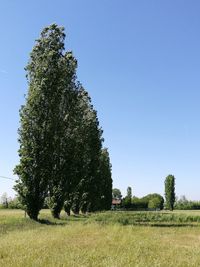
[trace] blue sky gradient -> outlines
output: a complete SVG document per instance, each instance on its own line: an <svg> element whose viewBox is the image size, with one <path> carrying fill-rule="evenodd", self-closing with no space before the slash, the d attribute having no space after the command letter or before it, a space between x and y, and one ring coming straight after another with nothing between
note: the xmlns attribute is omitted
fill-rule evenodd
<svg viewBox="0 0 200 267"><path fill-rule="evenodd" d="M24 68L28 61L34 42L38 37L42 28L54 22L65 27L67 35L66 42L66 50L72 50L78 61L78 78L91 95L93 103L98 112L100 123L104 131L105 144L109 149L113 170L113 186L121 189L124 195L128 186L133 187L133 194L139 196L155 192L164 194L164 179L169 173L176 176L176 192L178 196L185 194L189 199L200 199L200 75L200 18L199 14L200 1L171 0L167 1L147 0L111 0L41 1L37 0L31 1L19 0L21 1L0 1L1 14L0 19L1 26L0 31L1 40L0 47L0 126L0 175L13 177L13 169L19 160L17 153L19 145L17 141L17 130L19 126L19 108L24 102L24 96L27 92L27 85ZM0 196L4 191L13 196L13 181L0 179Z"/></svg>

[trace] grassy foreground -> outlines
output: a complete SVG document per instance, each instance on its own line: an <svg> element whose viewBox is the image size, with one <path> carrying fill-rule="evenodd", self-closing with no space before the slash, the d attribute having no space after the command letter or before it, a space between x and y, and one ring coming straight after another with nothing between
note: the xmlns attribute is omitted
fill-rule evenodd
<svg viewBox="0 0 200 267"><path fill-rule="evenodd" d="M29 266L50 266L54 267L69 266L101 266L112 267L131 266L135 267L178 266L182 267L187 266L200 266L200 212L163 213L145 212L141 213L135 212L112 212L95 214L88 217L80 216L79 218L73 217L69 219L53 220L49 214L49 211L42 211L40 223L23 218L23 212L14 210L0 210L0 266L28 267Z"/></svg>

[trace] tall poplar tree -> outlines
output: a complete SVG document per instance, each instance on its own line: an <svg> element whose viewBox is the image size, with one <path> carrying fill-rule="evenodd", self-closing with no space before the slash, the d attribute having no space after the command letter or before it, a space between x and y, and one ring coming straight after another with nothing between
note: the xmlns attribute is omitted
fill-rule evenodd
<svg viewBox="0 0 200 267"><path fill-rule="evenodd" d="M91 100L88 94L81 85L78 91L75 120L76 122L76 126L74 129L75 142L74 147L74 153L72 153L73 159L73 178L71 182L71 188L68 197L65 202L66 212L69 212L69 205L71 204L72 209L74 213L79 213L80 208L84 212L93 208L94 208L97 195L96 194L97 189L99 181L98 179L99 159L101 151L102 141L102 131L100 127L96 112L91 104Z"/></svg>
<svg viewBox="0 0 200 267"><path fill-rule="evenodd" d="M77 65L76 61L71 52L67 52L63 57L67 59L64 63L64 67L63 76L60 77L61 94L57 112L59 115L54 134L54 150L52 156L54 169L52 175L51 180L49 184L49 206L51 210L53 217L58 218L63 207L65 199L65 197L74 178L74 169L73 167L76 163L73 156L76 152L74 147L75 143L76 136L74 131L76 128L77 123L76 122L75 116L77 101L77 95L78 85L76 85L76 69Z"/></svg>
<svg viewBox="0 0 200 267"><path fill-rule="evenodd" d="M15 186L15 190L19 193L20 199L26 210L30 218L37 220L39 212L43 206L44 200L48 195L48 204L54 218L59 218L62 207L69 215L71 207L76 214L81 209L83 212L101 209L101 199L105 197L103 205L104 209L110 205L110 191L112 187L111 171L108 153L106 150L101 150L103 141L102 136L102 131L99 125L97 114L92 105L89 95L77 81L76 76L77 61L73 56L72 52L65 52L64 42L65 38L64 28L53 24L48 27L44 28L31 53L29 62L26 68L29 87L25 105L21 107L20 116L21 125L19 131L19 137L20 147L19 151L20 163L16 166L15 171L19 178Z"/></svg>
<svg viewBox="0 0 200 267"><path fill-rule="evenodd" d="M132 188L129 186L127 189L127 194L123 201L124 203L125 208L131 208L132 200Z"/></svg>
<svg viewBox="0 0 200 267"><path fill-rule="evenodd" d="M175 199L175 177L172 175L168 175L165 180L165 194L166 204L166 208L172 211L173 211L174 207Z"/></svg>
<svg viewBox="0 0 200 267"><path fill-rule="evenodd" d="M99 172L99 179L100 185L98 189L99 203L100 203L99 208L99 210L110 210L112 203L112 176L110 159L108 150L107 148L103 148L101 151L100 159Z"/></svg>
<svg viewBox="0 0 200 267"><path fill-rule="evenodd" d="M65 141L63 137L63 120L67 118L66 106L69 105L70 94L69 93L72 89L72 81L76 78L74 73L76 66L76 62L71 53L64 54L64 42L65 36L63 28L54 24L44 28L31 53L29 62L26 68L29 87L25 105L21 107L20 116L21 125L19 130L19 134L20 150L19 148L20 163L16 166L15 171L19 178L14 188L18 193L22 202L25 206L28 214L30 218L37 220L39 212L43 205L45 197L47 196L48 191L55 194L59 194L60 187L56 188L54 186L55 179L58 185L63 186L63 182L59 181L63 179L62 169L63 165L62 146Z"/></svg>

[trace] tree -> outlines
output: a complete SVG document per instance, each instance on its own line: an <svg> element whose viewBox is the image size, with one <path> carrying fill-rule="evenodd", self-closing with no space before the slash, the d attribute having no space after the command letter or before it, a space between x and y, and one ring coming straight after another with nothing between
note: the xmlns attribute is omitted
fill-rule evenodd
<svg viewBox="0 0 200 267"><path fill-rule="evenodd" d="M132 200L132 189L133 188L129 187L127 189L127 194L125 198L123 200L123 204L125 208L131 208Z"/></svg>
<svg viewBox="0 0 200 267"><path fill-rule="evenodd" d="M10 198L10 200L8 202L8 208L11 209L24 209L24 208L21 204L19 200L19 197L17 196L13 197L15 198Z"/></svg>
<svg viewBox="0 0 200 267"><path fill-rule="evenodd" d="M71 199L72 209L74 213L79 213L80 208L84 212L89 211L93 211L97 210L100 202L100 197L98 194L100 185L99 174L100 158L101 154L102 140L102 131L99 126L99 122L97 117L97 113L94 109L91 103L91 99L86 91L81 85L78 91L78 97L76 115L76 119L77 125L75 128L75 132L76 140L74 146L75 153L73 162L75 163L74 168L74 177L71 186L71 192L69 192Z"/></svg>
<svg viewBox="0 0 200 267"><path fill-rule="evenodd" d="M150 199L148 203L148 208L151 209L161 209L161 207L162 205L159 197L155 197L151 199Z"/></svg>
<svg viewBox="0 0 200 267"><path fill-rule="evenodd" d="M127 198L132 199L132 189L133 188L129 187L127 189Z"/></svg>
<svg viewBox="0 0 200 267"><path fill-rule="evenodd" d="M172 211L173 211L174 207L175 199L175 177L172 175L168 175L165 180L165 194L166 204L166 208Z"/></svg>
<svg viewBox="0 0 200 267"><path fill-rule="evenodd" d="M0 201L2 205L4 208L8 208L8 196L6 192L4 192L1 197L1 201Z"/></svg>
<svg viewBox="0 0 200 267"><path fill-rule="evenodd" d="M76 67L76 62L73 58L71 53L63 54L64 46L64 37L65 39L64 29L53 24L43 30L31 53L29 62L26 68L29 87L25 105L21 107L20 116L21 125L19 130L19 134L20 150L19 148L20 163L15 167L15 172L19 177L15 186L15 189L18 193L22 203L31 219L37 220L39 212L42 207L48 191L50 191L50 195L52 212L57 216L59 209L52 200L52 193L58 199L63 189L63 184L66 185L66 174L63 176L64 165L63 144L65 141L63 137L63 120L67 118L65 108L68 103L69 95L69 86ZM68 100L64 95L68 94Z"/></svg>
<svg viewBox="0 0 200 267"><path fill-rule="evenodd" d="M121 191L119 189L115 188L112 190L112 195L113 199L117 199L121 200L122 196Z"/></svg>
<svg viewBox="0 0 200 267"><path fill-rule="evenodd" d="M143 210L147 209L148 205L148 202L142 198L139 198L134 196L132 199L132 206L131 204L132 209L139 210Z"/></svg>
<svg viewBox="0 0 200 267"><path fill-rule="evenodd" d="M59 218L62 209L68 193L70 185L72 181L74 173L73 167L77 162L73 162L74 158L73 155L77 153L74 146L75 140L76 137L74 133L74 129L76 129L77 125L75 118L76 107L77 101L77 94L78 86L76 83L76 71L77 63L71 52L67 52L61 56L61 62L57 64L59 64L61 69L60 74L57 79L57 81L60 79L59 85L60 89L60 97L59 104L57 108L58 120L55 124L54 134L55 138L54 138L52 159L54 168L52 174L51 180L49 184L49 206L51 210L52 214L54 218Z"/></svg>
<svg viewBox="0 0 200 267"><path fill-rule="evenodd" d="M103 148L101 151L100 159L99 172L99 178L98 178L100 183L99 192L98 190L99 200L100 205L99 208L101 210L110 210L112 203L112 179L111 166L108 149L107 148Z"/></svg>
<svg viewBox="0 0 200 267"><path fill-rule="evenodd" d="M100 209L101 198L103 193L98 191L101 186L101 182L104 178L100 177L102 160L101 152L103 139L96 112L93 107L89 96L80 83L77 82L76 77L77 62L71 52L65 52L64 43L65 37L64 28L58 26L53 24L43 30L32 51L29 63L26 68L29 85L29 89L25 104L21 109L20 115L21 121L19 132L20 150L19 148L20 163L16 166L15 171L19 178L15 186L15 188L30 218L37 220L40 209L42 208L46 197L53 216L58 219L63 206L69 216L71 207L76 214L81 209L84 211L89 210L94 211ZM108 169L107 175L109 187L111 182Z"/></svg>
<svg viewBox="0 0 200 267"><path fill-rule="evenodd" d="M154 193L153 194L149 194L145 196L141 199L145 204L146 202L146 208L159 208L161 210L163 209L164 203L164 199L160 194Z"/></svg>

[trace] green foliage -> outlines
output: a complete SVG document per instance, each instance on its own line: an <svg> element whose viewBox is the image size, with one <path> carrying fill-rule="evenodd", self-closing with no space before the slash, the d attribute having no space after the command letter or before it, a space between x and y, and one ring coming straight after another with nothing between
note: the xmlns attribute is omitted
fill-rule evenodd
<svg viewBox="0 0 200 267"><path fill-rule="evenodd" d="M54 24L43 30L32 51L30 56L30 60L26 68L29 85L28 95L26 99L26 104L22 107L20 112L21 124L19 131L19 135L20 149L19 148L20 163L15 167L15 172L19 177L15 189L18 193L22 202L25 207L30 218L37 220L38 215L40 210L43 206L45 197L47 196L49 181L61 179L61 186L63 186L62 176L59 171L63 168L62 159L58 153L62 148L62 140L59 133L62 132L62 126L64 114L61 105L64 105L62 98L63 87L66 88L68 83L64 77L69 59L69 54L63 55L64 43L64 39L65 35L63 29Z"/></svg>
<svg viewBox="0 0 200 267"><path fill-rule="evenodd" d="M122 206L127 209L131 209L132 207L132 189L133 188L129 187L127 189L127 194L125 198L124 198L122 202Z"/></svg>
<svg viewBox="0 0 200 267"><path fill-rule="evenodd" d="M146 210L148 207L148 203L145 199L144 201L143 198L139 198L134 196L132 199L131 208L133 210Z"/></svg>
<svg viewBox="0 0 200 267"><path fill-rule="evenodd" d="M32 51L29 63L26 69L29 82L29 90L25 106L23 106L20 113L21 121L21 126L19 130L19 136L20 148L19 152L20 158L20 164L15 168L15 172L19 177L15 188L20 196L23 205L25 205L28 215L33 219L37 219L38 214L43 204L49 190L49 203L53 216L58 218L65 199L64 194L70 179L69 170L69 160L73 145L71 141L71 119L73 111L74 97L76 89L75 81L76 77L75 71L77 63L71 52L64 53L64 42L65 36L63 28L53 24L43 30Z"/></svg>
<svg viewBox="0 0 200 267"><path fill-rule="evenodd" d="M72 204L70 200L65 200L64 205L64 209L67 215L70 216L71 208Z"/></svg>
<svg viewBox="0 0 200 267"><path fill-rule="evenodd" d="M119 189L115 188L112 190L112 195L113 199L121 199L122 197L121 191Z"/></svg>
<svg viewBox="0 0 200 267"><path fill-rule="evenodd" d="M3 209L8 208L8 204L9 200L7 194L8 193L3 193L0 200L1 206L1 208L5 208Z"/></svg>
<svg viewBox="0 0 200 267"><path fill-rule="evenodd" d="M53 217L58 218L63 207L67 191L72 178L71 167L71 156L73 152L73 145L74 135L73 131L74 125L74 108L76 104L77 93L76 76L77 61L73 56L71 52L64 52L64 40L65 38L64 29L56 26L56 36L51 27L46 31L51 31L47 36L47 42L54 42L54 37L56 41L54 49L58 52L58 56L54 58L53 64L55 64L54 73L54 83L52 80L52 90L54 90L54 95L52 95L53 99L51 100L54 104L51 120L53 124L51 128L50 136L52 136L52 153L51 157L52 165L48 167L51 169L51 174L49 182L49 204Z"/></svg>
<svg viewBox="0 0 200 267"><path fill-rule="evenodd" d="M18 192L22 204L26 210L30 218L37 220L39 212L44 205L45 200L48 195L48 204L54 218L59 218L63 206L69 215L71 209L78 214L80 209L84 212L107 209L111 202L111 192L112 186L111 167L107 150L102 150L102 131L100 127L96 112L93 107L89 96L80 83L77 82L76 77L77 62L71 52L65 52L64 43L65 37L64 28L53 24L48 27L44 28L31 53L29 62L26 68L29 85L28 95L24 106L22 106L20 113L21 125L19 131L20 150L19 148L20 163L16 166L15 172L19 177L14 189Z"/></svg>
<svg viewBox="0 0 200 267"><path fill-rule="evenodd" d="M168 175L165 180L165 194L166 204L166 208L172 211L173 211L174 207L175 199L175 177L172 175Z"/></svg>
<svg viewBox="0 0 200 267"><path fill-rule="evenodd" d="M91 103L91 100L88 94L81 85L79 86L77 92L75 100L74 111L74 123L72 129L73 134L72 137L73 149L70 154L70 158L68 174L71 178L68 188L66 192L65 200L69 210L69 202L72 209L77 215L79 213L80 209L84 212L91 210L96 210L99 208L100 198L99 190L100 186L100 180L99 173L101 152L102 142L102 130L100 129L96 111L94 109Z"/></svg>
<svg viewBox="0 0 200 267"><path fill-rule="evenodd" d="M155 193L153 194L148 194L148 195L141 198L138 198L134 196L131 201L131 204L129 198L125 197L123 200L122 205L123 208L130 210L141 210L154 209L158 209L162 210L163 209L164 201L163 197L160 195Z"/></svg>
<svg viewBox="0 0 200 267"><path fill-rule="evenodd" d="M200 216L198 215L192 215L177 213L170 213L172 212L166 213L157 211L157 212L150 211L130 212L125 211L119 212L115 212L111 211L113 212L102 213L98 213L93 215L88 219L91 221L95 221L104 224L119 224L117 223L124 225L154 225L161 226L166 224L170 226L170 224L174 224L176 225L190 223L195 223L193 222L199 223L200 221Z"/></svg>
<svg viewBox="0 0 200 267"><path fill-rule="evenodd" d="M15 197L9 201L8 204L8 208L11 209L24 209L24 208L21 203L19 199L19 197Z"/></svg>
<svg viewBox="0 0 200 267"><path fill-rule="evenodd" d="M127 189L127 198L132 199L132 189L133 188L129 187Z"/></svg>
<svg viewBox="0 0 200 267"><path fill-rule="evenodd" d="M148 208L151 209L160 209L160 199L157 197L150 199L148 204Z"/></svg>
<svg viewBox="0 0 200 267"><path fill-rule="evenodd" d="M108 149L105 148L101 150L100 160L99 171L99 178L100 185L98 190L99 202L99 210L110 210L112 203L112 180L111 165L109 156Z"/></svg>
<svg viewBox="0 0 200 267"><path fill-rule="evenodd" d="M164 206L164 198L160 195L156 193L152 194L149 194L146 196L142 198L142 202L143 200L146 204L148 208L153 209L158 209L162 210Z"/></svg>
<svg viewBox="0 0 200 267"><path fill-rule="evenodd" d="M21 204L19 196L13 197L15 198L8 197L7 193L3 193L0 200L0 209L24 209L23 205Z"/></svg>
<svg viewBox="0 0 200 267"><path fill-rule="evenodd" d="M200 210L200 201L191 201L187 200L185 196L182 196L182 198L181 196L179 200L178 198L175 202L174 209L181 210Z"/></svg>

